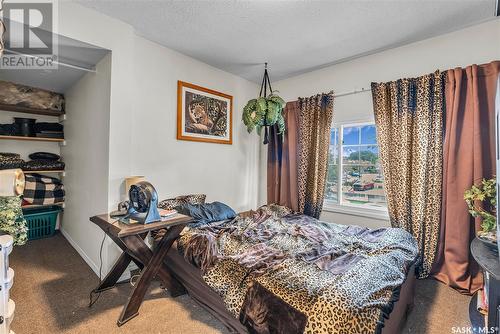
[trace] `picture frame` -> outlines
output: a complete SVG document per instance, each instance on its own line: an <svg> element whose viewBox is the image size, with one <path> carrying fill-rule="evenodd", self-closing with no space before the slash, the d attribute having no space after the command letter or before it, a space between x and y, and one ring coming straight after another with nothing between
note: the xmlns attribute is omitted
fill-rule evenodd
<svg viewBox="0 0 500 334"><path fill-rule="evenodd" d="M183 140L224 144L232 145L232 134L233 96L179 80L177 90L177 140Z"/></svg>

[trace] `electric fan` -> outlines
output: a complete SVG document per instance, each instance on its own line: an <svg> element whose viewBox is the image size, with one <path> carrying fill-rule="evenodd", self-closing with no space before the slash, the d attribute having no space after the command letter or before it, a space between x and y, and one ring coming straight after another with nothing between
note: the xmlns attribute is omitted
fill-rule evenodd
<svg viewBox="0 0 500 334"><path fill-rule="evenodd" d="M158 210L158 196L156 191L152 184L146 181L141 181L131 186L129 192L129 205L127 215L126 217L137 221L143 224L146 224L154 222L161 221L161 217Z"/></svg>

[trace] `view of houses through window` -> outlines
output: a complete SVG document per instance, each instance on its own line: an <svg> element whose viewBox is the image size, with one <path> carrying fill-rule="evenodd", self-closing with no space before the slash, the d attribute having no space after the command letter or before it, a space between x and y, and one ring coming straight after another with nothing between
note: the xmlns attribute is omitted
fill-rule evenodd
<svg viewBox="0 0 500 334"><path fill-rule="evenodd" d="M325 199L325 205L331 204L352 206L377 209L386 209L386 203L383 178L376 136L376 128L373 123L369 124L363 124L332 126L329 153L329 160Z"/></svg>

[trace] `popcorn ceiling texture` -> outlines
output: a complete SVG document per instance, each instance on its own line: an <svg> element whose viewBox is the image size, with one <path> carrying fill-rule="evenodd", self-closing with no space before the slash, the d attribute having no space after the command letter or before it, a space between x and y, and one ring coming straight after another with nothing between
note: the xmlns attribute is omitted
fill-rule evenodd
<svg viewBox="0 0 500 334"><path fill-rule="evenodd" d="M494 0L407 1L190 1L133 1L79 0L81 4L128 23L134 27L139 35L211 65L260 84L264 62L269 61L271 80L279 80L343 60L439 35L494 18Z"/></svg>

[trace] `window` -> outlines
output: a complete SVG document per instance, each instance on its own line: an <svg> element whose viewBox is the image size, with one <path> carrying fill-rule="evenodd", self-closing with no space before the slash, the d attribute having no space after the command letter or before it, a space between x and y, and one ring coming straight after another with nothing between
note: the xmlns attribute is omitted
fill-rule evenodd
<svg viewBox="0 0 500 334"><path fill-rule="evenodd" d="M379 160L379 152L376 137L376 126L372 123L356 124L333 126L331 132L325 200L325 206L346 206L357 208L362 208L386 210L386 202L381 164Z"/></svg>

